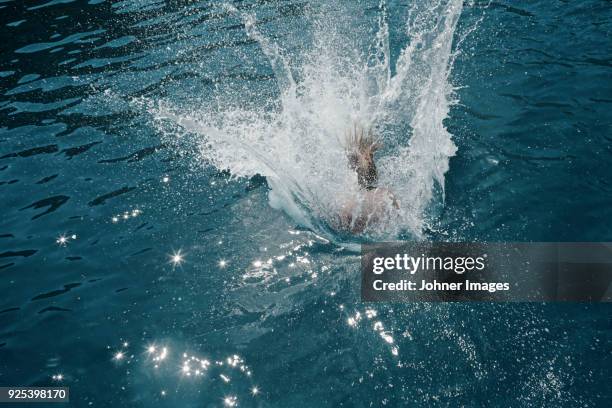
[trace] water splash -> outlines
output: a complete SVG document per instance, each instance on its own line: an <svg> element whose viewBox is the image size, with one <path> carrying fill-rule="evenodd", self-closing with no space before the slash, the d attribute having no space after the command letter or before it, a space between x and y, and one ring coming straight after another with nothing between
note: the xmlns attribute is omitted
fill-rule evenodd
<svg viewBox="0 0 612 408"><path fill-rule="evenodd" d="M282 209L299 223L328 237L339 238L332 225L341 207L358 193L357 177L347 163L345 140L346 130L356 124L374 129L384 146L377 156L379 184L392 190L400 203L400 210L388 219L367 230L364 235L379 239L394 239L401 233L419 237L426 223L428 207L433 200L443 200L444 176L448 169L448 160L457 151L443 122L448 114L453 88L448 81L453 59L452 43L457 23L462 10L462 0L433 0L411 5L405 20L406 47L401 50L394 66L391 62L389 23L384 0L378 6L376 32L369 44L355 49L338 21L321 13L311 21L312 42L289 57L289 52L261 32L254 15L241 12L231 5L223 5L225 10L241 18L248 37L257 43L269 62L279 89L278 101L264 101L256 108L242 108L235 102L231 108L219 109L204 107L195 111L178 108L167 102L159 102L150 110L160 122L177 124L183 131L197 135L197 147L201 159L221 169L229 169L237 178L260 174L266 177L270 187L269 200L272 207ZM166 137L177 138L175 131Z"/></svg>

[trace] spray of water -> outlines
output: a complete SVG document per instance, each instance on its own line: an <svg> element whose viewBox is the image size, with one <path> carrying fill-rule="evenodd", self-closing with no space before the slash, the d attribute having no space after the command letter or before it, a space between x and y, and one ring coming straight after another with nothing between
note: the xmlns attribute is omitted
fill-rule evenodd
<svg viewBox="0 0 612 408"><path fill-rule="evenodd" d="M453 89L448 80L453 58L452 46L455 29L462 10L462 0L427 0L411 6L405 19L406 45L392 64L388 18L384 0L379 4L376 34L362 50L345 46L337 22L318 19L312 25L312 44L289 59L280 45L266 37L259 29L255 15L240 12L230 5L224 5L225 9L242 19L248 37L255 40L271 66L279 91L275 109L269 109L270 103L262 103L260 108L250 109L235 107L220 110L201 107L191 112L175 108L170 103L159 103L151 110L156 119L173 122L183 131L198 135L198 148L201 159L238 177L260 174L266 177L270 188L269 199L271 206L283 210L297 222L328 237L340 237L333 223L346 201L359 194L356 174L349 168L346 152L346 131L357 124L374 130L383 147L376 155L380 184L391 190L400 203L400 209L362 233L371 238L395 239L400 233L419 237L426 223L428 207L433 200L443 200L444 176L448 169L448 160L457 151L443 122L449 111Z"/></svg>

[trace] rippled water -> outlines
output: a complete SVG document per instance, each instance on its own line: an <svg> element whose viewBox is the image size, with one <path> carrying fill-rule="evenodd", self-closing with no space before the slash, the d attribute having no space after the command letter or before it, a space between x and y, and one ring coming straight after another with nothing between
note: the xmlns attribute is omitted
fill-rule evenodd
<svg viewBox="0 0 612 408"><path fill-rule="evenodd" d="M278 123L278 112L303 112L299 132L316 127L324 133L344 126L339 118L378 120L379 116L362 113L341 87L321 104L297 98L298 107L283 100L284 78L274 67L273 49L285 57L302 96L333 89L336 79L352 79L344 69L355 65L377 39L388 40L389 76L401 74L401 60L415 37L423 33L422 53L438 56L434 22L447 21L449 2L234 2L232 7L214 2L146 0L106 1L37 0L25 2L0 0L0 184L2 217L0 221L0 385L67 385L71 391L71 406L483 406L610 406L611 324L608 305L360 304L358 256L337 243L344 240L320 224L315 203L327 202L334 171L310 185L314 172L299 182L282 154L318 146L296 138L278 145L280 133L256 133ZM425 198L404 222L402 236L434 240L609 241L612 194L610 176L612 105L612 9L607 1L578 2L466 2L449 31L453 51L444 59L416 58L407 80L394 89L409 97L397 99L377 123L389 149L402 149L423 128L420 168L406 156L383 153L393 187ZM439 90L449 112L438 103L416 105L414 89ZM249 142L235 161L219 148L225 141ZM290 200L273 200L275 190L289 192ZM210 126L227 131L210 142ZM179 121L168 120L159 107L168 107ZM251 17L261 38L244 28ZM312 56L334 56L327 67ZM415 175L426 174L404 183L394 177ZM260 146L274 146L261 160ZM301 158L316 161L320 153Z"/></svg>

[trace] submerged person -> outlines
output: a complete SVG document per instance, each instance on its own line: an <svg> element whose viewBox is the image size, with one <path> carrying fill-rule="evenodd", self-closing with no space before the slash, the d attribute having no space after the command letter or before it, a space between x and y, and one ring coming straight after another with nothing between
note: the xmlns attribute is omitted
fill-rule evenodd
<svg viewBox="0 0 612 408"><path fill-rule="evenodd" d="M356 126L347 134L347 155L349 167L357 173L358 191L341 206L340 217L340 229L356 234L361 233L389 219L399 208L399 203L391 190L379 185L378 174L375 162L374 155L380 147L380 142L376 140L371 130Z"/></svg>

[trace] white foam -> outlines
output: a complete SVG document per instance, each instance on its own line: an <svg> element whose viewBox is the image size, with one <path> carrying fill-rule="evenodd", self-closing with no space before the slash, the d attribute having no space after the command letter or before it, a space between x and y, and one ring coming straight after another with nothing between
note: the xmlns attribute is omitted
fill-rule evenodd
<svg viewBox="0 0 612 408"><path fill-rule="evenodd" d="M452 65L452 44L456 25L462 10L462 0L434 0L411 6L406 18L405 34L408 40L392 69L389 45L389 30L384 1L380 5L377 34L367 41L371 43L362 50L350 46L340 23L320 16L312 21L312 45L289 58L282 47L262 34L253 15L239 13L233 6L225 5L226 9L241 17L248 36L257 42L270 63L280 91L276 109L271 111L265 102L257 109L200 107L192 111L179 110L168 103L159 103L151 110L156 119L176 123L182 130L197 134L200 159L221 169L228 169L237 177L259 174L265 176L271 189L269 196L271 206L283 210L298 222L328 237L335 234L329 228L331 214L337 214L345 199L357 191L356 175L348 167L344 144L345 131L356 123L375 128L384 146L377 156L380 184L392 189L401 203L398 218L381 224L376 231L368 231L369 235L378 239L392 239L407 232L419 237L424 226L428 206L434 199L443 200L444 176L448 169L448 160L457 151L442 121L447 117L453 89L448 80ZM178 138L175 132L165 137Z"/></svg>

